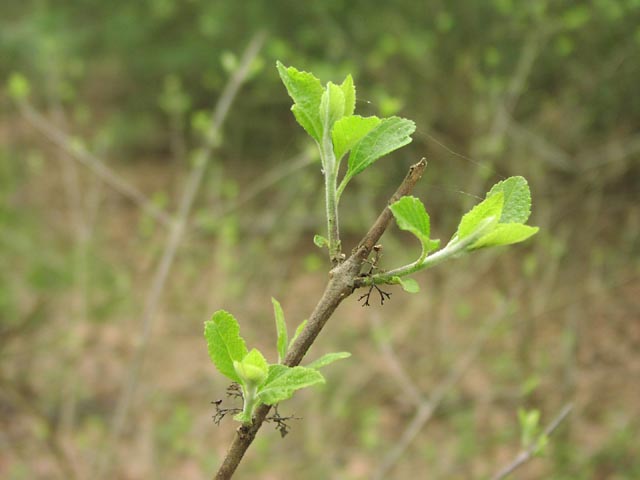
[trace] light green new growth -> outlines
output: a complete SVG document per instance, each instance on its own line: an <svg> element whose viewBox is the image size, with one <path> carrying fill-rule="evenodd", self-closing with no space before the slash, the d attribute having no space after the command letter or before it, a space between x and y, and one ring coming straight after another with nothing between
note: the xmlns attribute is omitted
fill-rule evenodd
<svg viewBox="0 0 640 480"><path fill-rule="evenodd" d="M487 219L491 219L490 225L493 227L497 225L502 214L504 203L504 196L501 191L496 194L489 197L475 206L467 213L463 216L459 224L456 235L459 240L467 237L475 232L480 224Z"/></svg>
<svg viewBox="0 0 640 480"><path fill-rule="evenodd" d="M334 264L340 263L342 258L338 216L338 202L348 182L356 175L371 165L378 159L411 142L411 135L415 130L415 123L409 120L397 117L381 119L375 116L365 117L354 115L355 107L355 89L352 78L349 74L340 86L330 82L323 88L319 80L310 73L299 71L293 67L286 67L277 61L277 69L284 84L294 103L292 110L297 121L318 144L325 181L325 199L328 234L326 238L319 236L314 237L314 243L319 246L328 246L330 258ZM345 174L338 185L338 176L342 159L349 151L348 166Z"/></svg>
<svg viewBox="0 0 640 480"><path fill-rule="evenodd" d="M255 408L262 403L271 405L290 398L296 390L326 381L317 369L351 355L346 352L327 354L306 367L291 367L281 364L286 355L288 346L287 330L282 309L277 299L272 299L276 321L278 360L278 364L269 364L262 353L258 349L247 350L245 343L240 335L238 322L231 314L223 310L215 312L211 320L205 322L205 335L211 360L219 371L230 379L239 384L242 390L243 410L233 418L244 423L251 423ZM306 320L299 325L292 341L293 343L306 324Z"/></svg>
<svg viewBox="0 0 640 480"><path fill-rule="evenodd" d="M338 202L348 182L380 158L409 143L416 127L413 121L397 117L381 118L354 116L356 93L352 78L349 74L340 85L328 82L325 88L315 76L277 62L278 72L293 102L292 111L297 121L315 141L319 149L325 181L325 199L328 236L315 235L313 241L320 248L327 246L334 266L343 262L338 223ZM531 211L531 196L527 182L522 176L508 178L494 185L483 200L462 217L456 232L446 246L439 249L440 241L430 238L430 219L422 202L413 196L404 196L389 206L399 228L413 234L420 242L422 249L417 261L395 269L358 277L359 285L398 284L409 293L419 292L419 284L407 276L417 271L431 267L443 261L477 249L522 242L536 233L538 228L525 225ZM256 407L261 404L273 405L291 397L296 390L326 381L318 369L351 355L346 351L326 354L305 367L284 365L287 354L307 324L306 320L299 325L290 341L282 308L277 299L272 299L276 324L278 363L270 365L258 349L248 350L240 334L238 322L231 314L223 310L215 312L211 320L205 323L205 335L211 360L221 373L241 386L244 403L242 412L234 418L244 423L251 423ZM520 421L523 427L523 442L530 442L536 433L539 414L535 412L520 413ZM16 98L26 95L29 86L19 77L12 79L11 94ZM349 153L346 172L338 185L341 159ZM536 439L542 449L545 439L543 434Z"/></svg>
<svg viewBox="0 0 640 480"><path fill-rule="evenodd" d="M223 310L216 311L211 320L205 323L205 337L207 341L209 355L219 371L232 380L240 383L240 379L237 374L234 367L234 361L241 361L247 354L247 349L244 341L239 334L239 325L233 316L229 313Z"/></svg>
<svg viewBox="0 0 640 480"><path fill-rule="evenodd" d="M320 144L322 137L322 123L320 117L320 104L324 90L320 82L316 77L309 73L299 71L292 67L287 68L279 62L277 62L277 68L281 78L289 94L294 101L292 108L295 117L299 124L304 128L306 132Z"/></svg>
<svg viewBox="0 0 640 480"><path fill-rule="evenodd" d="M336 352L334 353L330 353L323 355L323 356L307 365L307 368L318 369L328 365L338 360L347 358L351 356L351 353L347 352Z"/></svg>
<svg viewBox="0 0 640 480"><path fill-rule="evenodd" d="M274 309L274 314L276 322L277 338L278 363L282 363L287 354L288 344L288 336L287 329L282 308L279 302L273 297L272 301Z"/></svg>
<svg viewBox="0 0 640 480"><path fill-rule="evenodd" d="M366 135L382 121L376 116L364 117L357 115L351 115L338 120L334 125L332 136L335 156L338 162Z"/></svg>
<svg viewBox="0 0 640 480"><path fill-rule="evenodd" d="M377 159L394 151L410 143L412 140L410 135L415 131L415 124L413 121L397 117L390 117L383 120L366 134L363 138L352 147L348 162L348 169L338 188L338 197L342 194L347 184L353 177L373 164Z"/></svg>
<svg viewBox="0 0 640 480"><path fill-rule="evenodd" d="M456 233L445 247L431 254L439 245L438 241L430 239L430 220L422 203L415 197L406 196L389 206L400 228L410 232L418 238L422 245L422 252L418 259L410 264L374 275L364 280L364 285L379 284L400 284L405 291L414 293L419 290L418 286L404 277L417 271L431 267L447 259L481 248L506 245L522 242L538 232L538 227L523 225L529 216L531 208L531 197L527 181L522 177L510 177L494 185L487 194L486 198L462 217Z"/></svg>
<svg viewBox="0 0 640 480"><path fill-rule="evenodd" d="M305 328L307 324L307 319L304 319L298 326L289 344L288 349L292 348L291 347Z"/></svg>
<svg viewBox="0 0 640 480"><path fill-rule="evenodd" d="M428 253L438 248L439 244L439 240L430 240L430 219L423 204L418 198L411 196L405 196L390 206L390 208L396 220L398 227L403 230L408 231L417 237L421 242L423 251L422 258L426 257Z"/></svg>
<svg viewBox="0 0 640 480"><path fill-rule="evenodd" d="M258 394L259 401L269 405L273 405L282 401L290 398L296 390L314 385L320 383L325 383L325 379L317 370L300 366L292 367L288 367L276 364L270 366L269 373L265 384Z"/></svg>
<svg viewBox="0 0 640 480"><path fill-rule="evenodd" d="M522 448L527 449L533 447L533 455L541 455L548 443L548 435L543 432L539 424L540 418L540 411L536 409L528 410L521 408L518 411L518 419L521 431L521 442Z"/></svg>
<svg viewBox="0 0 640 480"><path fill-rule="evenodd" d="M504 194L504 203L502 215L500 219L500 223L523 223L527 221L530 215L531 209L531 196L527 181L523 176L514 176L499 182L493 186L487 194L488 198L500 192Z"/></svg>

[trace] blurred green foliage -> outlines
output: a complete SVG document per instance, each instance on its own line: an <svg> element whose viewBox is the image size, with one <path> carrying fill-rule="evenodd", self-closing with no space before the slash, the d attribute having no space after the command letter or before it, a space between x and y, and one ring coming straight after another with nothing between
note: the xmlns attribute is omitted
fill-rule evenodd
<svg viewBox="0 0 640 480"><path fill-rule="evenodd" d="M493 104L508 92L527 42L535 44L538 50L524 100L514 113L522 120L535 122L550 139L569 149L575 149L587 131L595 144L616 130L620 134L640 123L640 99L636 94L637 64L630 58L640 47L640 4L637 0L549 1L524 2L512 0L432 2L399 1L370 7L367 2L335 0L316 5L299 4L285 0L243 2L242 8L231 2L148 0L139 2L83 0L60 4L54 1L11 2L4 6L0 42L3 59L0 71L3 77L19 70L32 81L37 96L58 95L73 108L90 100L94 129L97 120L117 147L155 150L169 147L163 139L167 114L197 118L197 112L208 108L235 66L238 54L253 32L265 28L271 35L259 65L272 66L277 58L313 71L322 78L340 78L349 71L364 89L362 98L369 99L382 116L402 111L406 117L415 119L422 130L445 130L459 148L464 140L486 132ZM230 120L228 130L244 132L224 142L229 152L247 151L247 157L280 149L289 132L278 125L291 121L272 122L272 129L246 119L263 116L266 108L288 109L287 98L280 93L276 74L272 68L260 71L260 88L249 88L235 107L241 111ZM484 145L490 152L504 147Z"/></svg>

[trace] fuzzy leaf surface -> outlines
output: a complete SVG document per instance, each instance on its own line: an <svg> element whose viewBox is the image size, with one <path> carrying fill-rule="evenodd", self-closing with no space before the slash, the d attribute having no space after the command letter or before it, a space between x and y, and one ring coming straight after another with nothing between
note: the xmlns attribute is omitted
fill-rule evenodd
<svg viewBox="0 0 640 480"><path fill-rule="evenodd" d="M293 67L286 67L278 60L277 67L280 76L287 90L290 97L295 101L292 110L297 121L305 130L305 131L320 144L323 132L322 121L320 115L320 105L324 90L319 79L310 73L298 70Z"/></svg>
<svg viewBox="0 0 640 480"><path fill-rule="evenodd" d="M325 379L317 370L300 366L290 367L276 364L269 367L269 373L266 380L259 389L257 397L260 402L270 405L273 405L291 397L295 391L307 387L320 383L324 383Z"/></svg>
<svg viewBox="0 0 640 480"><path fill-rule="evenodd" d="M269 366L266 360L260 351L254 348L250 351L247 354L240 362L234 360L234 368L238 376L241 380L242 385L260 385L266 378L268 374L268 370Z"/></svg>
<svg viewBox="0 0 640 480"><path fill-rule="evenodd" d="M496 192L475 206L467 213L463 216L458 227L457 234L459 240L470 235L487 219L491 217L493 218L491 223L496 226L502 214L504 200L504 196L503 192ZM488 231L492 230L489 226Z"/></svg>
<svg viewBox="0 0 640 480"><path fill-rule="evenodd" d="M345 77L345 79L340 86L343 92L345 100L344 105L344 115L347 116L353 115L355 108L356 92L352 76L350 74Z"/></svg>
<svg viewBox="0 0 640 480"><path fill-rule="evenodd" d="M332 363L338 360L347 358L351 356L351 353L347 352L335 352L326 354L312 362L305 367L313 369L319 369Z"/></svg>
<svg viewBox="0 0 640 480"><path fill-rule="evenodd" d="M487 234L483 236L476 242L470 246L470 250L488 247L509 245L522 242L534 235L538 232L539 227L535 227L518 223L500 223L491 231Z"/></svg>
<svg viewBox="0 0 640 480"><path fill-rule="evenodd" d="M341 87L329 81L321 98L320 111L322 122L324 132L330 132L333 127L334 123L344 116L345 104L345 98L344 93Z"/></svg>
<svg viewBox="0 0 640 480"><path fill-rule="evenodd" d="M234 361L239 362L247 355L247 350L245 342L239 334L239 325L236 319L230 313L223 310L219 310L213 314L212 319L205 322L205 328L204 333L207 343L209 356L216 367L221 373L235 382L242 383L234 368Z"/></svg>
<svg viewBox="0 0 640 480"><path fill-rule="evenodd" d="M354 146L349 157L348 164L348 168L342 183L346 184L354 176L361 172L372 164L379 158L396 150L412 141L411 135L415 130L415 123L410 120L398 117L390 117L384 119Z"/></svg>
<svg viewBox="0 0 640 480"><path fill-rule="evenodd" d="M495 184L487 194L487 198L501 191L504 196L504 201L502 213L498 223L524 223L528 220L531 210L531 193L526 179L521 176L514 176L506 179Z"/></svg>
<svg viewBox="0 0 640 480"><path fill-rule="evenodd" d="M304 319L298 326L295 331L294 335L291 340L288 348L290 349L294 342L295 342L306 326L308 321L307 319Z"/></svg>
<svg viewBox="0 0 640 480"><path fill-rule="evenodd" d="M282 362L286 356L288 344L288 337L287 328L282 308L279 302L274 298L272 298L272 302L274 309L274 314L276 323L277 335L278 364Z"/></svg>
<svg viewBox="0 0 640 480"><path fill-rule="evenodd" d="M411 196L404 196L389 207L393 214L400 229L410 232L420 240L423 246L423 250L427 252L431 251L438 247L439 242L430 239L430 220L423 203L418 198Z"/></svg>
<svg viewBox="0 0 640 480"><path fill-rule="evenodd" d="M335 156L338 161L362 139L366 135L382 121L376 116L364 117L357 115L346 116L336 122L333 127L332 136Z"/></svg>

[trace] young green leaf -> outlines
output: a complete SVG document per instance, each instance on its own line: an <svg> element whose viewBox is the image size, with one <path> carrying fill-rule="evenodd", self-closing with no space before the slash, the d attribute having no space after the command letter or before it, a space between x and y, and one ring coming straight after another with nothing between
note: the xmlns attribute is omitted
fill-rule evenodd
<svg viewBox="0 0 640 480"><path fill-rule="evenodd" d="M510 245L524 241L537 233L540 228L518 223L500 223L493 228L489 233L483 236L468 248L471 250L487 247Z"/></svg>
<svg viewBox="0 0 640 480"><path fill-rule="evenodd" d="M269 365L260 351L254 348L240 361L233 361L234 369L241 381L242 387L248 387L257 386L263 383L267 377Z"/></svg>
<svg viewBox="0 0 640 480"><path fill-rule="evenodd" d="M493 219L490 223L495 226L498 222L503 210L504 196L503 192L497 192L484 200L475 206L467 213L463 216L458 227L457 234L458 239L462 239L474 233L479 226L487 219L491 217ZM488 226L486 231L491 231L492 227Z"/></svg>
<svg viewBox="0 0 640 480"><path fill-rule="evenodd" d="M328 247L329 243L327 238L323 236L315 234L313 240L314 244L319 248Z"/></svg>
<svg viewBox="0 0 640 480"><path fill-rule="evenodd" d="M277 68L281 78L290 96L295 102L292 108L295 117L298 122L312 138L321 143L323 132L322 121L320 117L320 105L324 90L318 78L310 73L298 70L293 67L285 67L282 63L278 61Z"/></svg>
<svg viewBox="0 0 640 480"><path fill-rule="evenodd" d="M338 161L362 139L368 133L382 121L376 116L364 117L357 115L346 116L336 122L333 127L332 136L335 156Z"/></svg>
<svg viewBox="0 0 640 480"><path fill-rule="evenodd" d="M351 353L347 352L335 352L326 354L307 365L307 368L315 369L319 369L332 363L338 360L347 358L351 356Z"/></svg>
<svg viewBox="0 0 640 480"><path fill-rule="evenodd" d="M325 379L317 370L299 366L293 368L276 364L269 367L269 373L265 381L258 391L257 397L258 401L269 405L273 405L291 397L296 390L320 383L324 383Z"/></svg>
<svg viewBox="0 0 640 480"><path fill-rule="evenodd" d="M345 98L344 93L341 87L329 81L321 98L320 109L321 118L324 132L330 132L333 127L334 123L344 116L345 106Z"/></svg>
<svg viewBox="0 0 640 480"><path fill-rule="evenodd" d="M418 293L420 289L419 285L416 280L409 278L404 279L395 275L392 279L393 282L400 284L404 291L408 293Z"/></svg>
<svg viewBox="0 0 640 480"><path fill-rule="evenodd" d="M529 187L526 179L520 176L514 176L506 179L495 184L487 194L487 198L501 191L504 196L504 201L502 213L498 223L525 223L529 217L531 210L531 196Z"/></svg>
<svg viewBox="0 0 640 480"><path fill-rule="evenodd" d="M379 158L396 150L412 141L411 135L415 130L415 123L407 119L396 117L391 117L384 119L354 146L349 157L347 171L341 183L339 190L341 192L349 181L356 175L361 172L372 164Z"/></svg>
<svg viewBox="0 0 640 480"><path fill-rule="evenodd" d="M289 344L288 349L290 349L293 344L302 332L306 326L308 319L304 319L298 326L295 331L294 335L291 340Z"/></svg>
<svg viewBox="0 0 640 480"><path fill-rule="evenodd" d="M274 298L272 298L272 302L274 309L275 321L276 319L277 337L278 363L282 363L287 354L288 336L286 324L283 311L281 306L279 302Z"/></svg>
<svg viewBox="0 0 640 480"><path fill-rule="evenodd" d="M345 77L345 79L340 86L343 92L345 100L344 109L344 115L347 116L353 115L355 108L356 93L354 84L352 76L350 74Z"/></svg>
<svg viewBox="0 0 640 480"><path fill-rule="evenodd" d="M212 319L205 322L205 329L204 334L207 342L209 355L217 369L224 375L236 382L242 383L234 368L234 361L241 361L247 354L247 349L244 341L239 333L239 325L235 318L229 313L223 310L219 310L213 314Z"/></svg>
<svg viewBox="0 0 640 480"><path fill-rule="evenodd" d="M521 443L524 448L527 448L531 445L538 434L539 429L540 411L535 409L531 410L526 410L522 408L518 408L518 416L521 432Z"/></svg>
<svg viewBox="0 0 640 480"><path fill-rule="evenodd" d="M430 239L430 220L423 204L418 198L411 196L404 196L389 207L393 214L400 229L410 232L418 238L422 244L424 253L428 253L438 247L439 241Z"/></svg>

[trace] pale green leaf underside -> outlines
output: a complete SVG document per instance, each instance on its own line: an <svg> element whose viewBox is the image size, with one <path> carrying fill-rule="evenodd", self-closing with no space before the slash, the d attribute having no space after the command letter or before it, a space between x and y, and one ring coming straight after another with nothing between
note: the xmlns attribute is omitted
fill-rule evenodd
<svg viewBox="0 0 640 480"><path fill-rule="evenodd" d="M332 136L335 156L338 161L362 139L368 133L382 121L376 116L364 117L357 115L352 115L344 117L336 122L333 127Z"/></svg>
<svg viewBox="0 0 640 480"><path fill-rule="evenodd" d="M416 280L409 278L403 279L399 277L395 277L399 280L398 281L403 289L405 291L409 293L418 293L420 289L419 285Z"/></svg>
<svg viewBox="0 0 640 480"><path fill-rule="evenodd" d="M345 101L344 104L344 115L347 116L353 115L355 108L356 92L355 87L352 76L350 74L345 77L345 79L340 86L343 92Z"/></svg>
<svg viewBox="0 0 640 480"><path fill-rule="evenodd" d="M539 228L518 223L506 223L496 225L492 231L482 237L470 247L471 250L486 247L508 245L521 242L529 238L538 232Z"/></svg>
<svg viewBox="0 0 640 480"><path fill-rule="evenodd" d="M467 213L463 216L458 227L457 235L460 240L472 234L484 220L490 217L494 217L493 224L497 224L503 210L504 196L503 192L498 192L490 196L475 206Z"/></svg>
<svg viewBox="0 0 640 480"><path fill-rule="evenodd" d="M281 306L279 302L274 298L272 298L272 302L274 310L274 314L276 323L277 335L277 348L279 359L279 364L283 361L286 356L288 343L288 336L286 324L283 311Z"/></svg>
<svg viewBox="0 0 640 480"><path fill-rule="evenodd" d="M307 133L319 143L321 142L323 129L320 114L320 105L324 90L318 78L310 73L298 70L293 67L285 67L281 62L277 62L277 69L290 97L295 101L292 110L297 121L304 128Z"/></svg>
<svg viewBox="0 0 640 480"><path fill-rule="evenodd" d="M211 320L205 322L205 330L204 334L207 342L209 356L218 370L233 381L241 382L234 368L234 361L241 361L247 354L247 348L244 341L240 336L238 323L234 317L229 313L223 310L220 310L214 313Z"/></svg>
<svg viewBox="0 0 640 480"><path fill-rule="evenodd" d="M328 365L338 360L347 358L351 356L351 353L347 352L335 352L326 354L312 362L305 367L313 369L318 369Z"/></svg>
<svg viewBox="0 0 640 480"><path fill-rule="evenodd" d="M390 117L383 120L358 142L353 148L349 157L348 164L348 169L342 183L345 184L354 176L361 172L372 164L379 158L411 142L412 140L410 135L415 131L415 123L410 120L398 117Z"/></svg>
<svg viewBox="0 0 640 480"><path fill-rule="evenodd" d="M495 184L487 194L487 198L501 191L504 195L504 202L502 211L502 215L499 220L499 223L524 223L528 220L531 210L531 196L529 187L525 178L520 176L514 176L506 179Z"/></svg>
<svg viewBox="0 0 640 480"><path fill-rule="evenodd" d="M298 366L292 368L282 365L270 365L268 376L258 393L258 400L262 403L273 405L291 397L296 390L325 382L324 377L316 370L309 368Z"/></svg>
<svg viewBox="0 0 640 480"><path fill-rule="evenodd" d="M324 132L330 132L335 122L344 116L345 106L345 98L344 93L341 87L329 81L321 98L320 111Z"/></svg>

